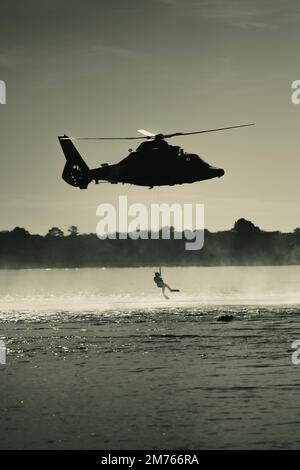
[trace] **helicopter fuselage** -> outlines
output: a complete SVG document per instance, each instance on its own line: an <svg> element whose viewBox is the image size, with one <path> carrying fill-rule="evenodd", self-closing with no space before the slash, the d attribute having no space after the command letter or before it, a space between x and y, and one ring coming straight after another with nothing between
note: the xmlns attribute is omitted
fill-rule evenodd
<svg viewBox="0 0 300 470"><path fill-rule="evenodd" d="M168 145L165 149L152 149L148 152L140 151L131 152L128 156L118 163L113 165L106 165L96 169L91 170L91 178L96 181L103 180L113 183L127 183L136 185L153 187L155 186L172 185L196 182L223 176L224 170L212 166L203 161L198 155L194 154L185 153L178 147Z"/></svg>

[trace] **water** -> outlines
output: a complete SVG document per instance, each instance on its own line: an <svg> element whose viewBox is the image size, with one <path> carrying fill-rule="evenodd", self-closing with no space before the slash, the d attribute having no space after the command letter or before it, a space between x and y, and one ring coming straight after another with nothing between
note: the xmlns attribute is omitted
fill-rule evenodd
<svg viewBox="0 0 300 470"><path fill-rule="evenodd" d="M82 448L109 449L152 448L156 449L229 448L298 448L300 441L300 366L293 365L291 343L300 338L300 266L260 268L167 268L162 271L171 287L179 287L182 291L166 301L153 283L151 269L105 269L0 271L0 335L8 346L7 364L0 366L0 409L1 417L0 448ZM226 323L216 320L223 314L233 314L233 321Z"/></svg>

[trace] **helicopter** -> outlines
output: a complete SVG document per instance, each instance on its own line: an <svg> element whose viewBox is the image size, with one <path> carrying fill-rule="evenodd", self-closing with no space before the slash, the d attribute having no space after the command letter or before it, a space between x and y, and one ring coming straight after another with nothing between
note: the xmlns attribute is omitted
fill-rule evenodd
<svg viewBox="0 0 300 470"><path fill-rule="evenodd" d="M225 173L224 169L211 166L196 154L186 152L179 146L170 145L166 140L175 137L206 133L251 126L255 124L254 123L226 127L190 132L177 132L169 134L155 134L143 129L137 131L143 135L138 137L70 137L66 135L60 136L58 138L66 159L66 163L62 175L63 180L70 185L85 190L93 180L97 184L101 181L113 184L126 183L152 188L156 186L185 184L222 177ZM129 154L119 162L115 164L102 163L99 168L90 169L81 156L73 143L74 140L144 140L135 151L129 150Z"/></svg>

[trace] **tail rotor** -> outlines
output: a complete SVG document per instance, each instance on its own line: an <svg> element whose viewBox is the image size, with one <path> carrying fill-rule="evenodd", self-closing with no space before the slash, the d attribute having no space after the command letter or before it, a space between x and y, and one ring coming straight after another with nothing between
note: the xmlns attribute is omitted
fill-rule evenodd
<svg viewBox="0 0 300 470"><path fill-rule="evenodd" d="M72 186L77 187L81 189L86 189L91 180L90 172L89 168L82 158L78 151L68 136L64 135L65 136L59 136L58 138L66 159L66 163L62 175L63 180Z"/></svg>

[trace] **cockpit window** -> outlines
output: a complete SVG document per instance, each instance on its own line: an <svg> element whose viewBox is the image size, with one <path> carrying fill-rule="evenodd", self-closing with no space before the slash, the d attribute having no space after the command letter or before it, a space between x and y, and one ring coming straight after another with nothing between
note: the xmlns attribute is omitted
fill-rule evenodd
<svg viewBox="0 0 300 470"><path fill-rule="evenodd" d="M205 160L198 156L198 158L204 165L209 166L209 165Z"/></svg>
<svg viewBox="0 0 300 470"><path fill-rule="evenodd" d="M198 164L200 163L204 166L209 166L209 164L204 160L196 154L192 154L184 153L185 161L190 162L194 161L195 163L197 160Z"/></svg>

